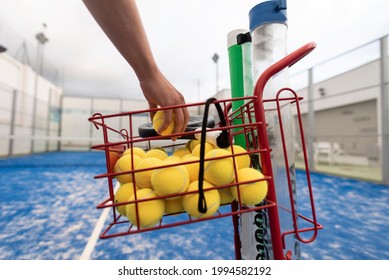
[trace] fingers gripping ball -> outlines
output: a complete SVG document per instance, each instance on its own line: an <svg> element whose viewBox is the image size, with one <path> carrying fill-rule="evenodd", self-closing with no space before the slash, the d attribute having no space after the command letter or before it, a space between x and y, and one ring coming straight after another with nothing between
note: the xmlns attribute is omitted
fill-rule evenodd
<svg viewBox="0 0 389 280"><path fill-rule="evenodd" d="M181 193L185 192L189 184L189 174L186 168L180 165L175 166L170 166L158 169L155 170L151 176L151 183L152 187L155 191L158 196L162 196ZM177 163L177 162L167 160L162 163L165 165L169 165Z"/></svg>
<svg viewBox="0 0 389 280"><path fill-rule="evenodd" d="M226 150L222 149L213 149L205 155L205 159L213 159L204 162L204 179L216 186L220 186L226 184L228 184L232 182L235 176L233 161L231 157L221 158L217 158L231 155L231 153Z"/></svg>
<svg viewBox="0 0 389 280"><path fill-rule="evenodd" d="M240 202L248 206L253 206L263 201L267 194L268 189L268 185L266 180L261 180L265 177L261 172L255 169L251 168L242 168L237 171L237 176L238 182L243 182L239 186L239 194L237 186L231 187L231 192L235 200L239 202L239 195L240 197ZM259 180L251 183L243 183L246 181L252 181L254 180Z"/></svg>
<svg viewBox="0 0 389 280"><path fill-rule="evenodd" d="M131 182L129 183L128 183L121 185L120 186L115 194L114 199L114 203L120 203L124 202L129 201L129 199L133 194L135 189L136 192L139 189ZM116 207L116 208L120 215L126 216L126 212L125 207L126 209L126 204L124 204Z"/></svg>
<svg viewBox="0 0 389 280"><path fill-rule="evenodd" d="M230 153L235 154L243 154L244 155L236 156L235 155L235 160L237 164L238 169L244 168L246 167L250 167L250 161L251 163L250 157L248 154L244 154L242 153L247 153L247 152L243 147L236 145L231 146L227 149ZM232 151L233 148L233 153Z"/></svg>
<svg viewBox="0 0 389 280"><path fill-rule="evenodd" d="M151 176L155 169L148 169L150 170L139 171L135 172L135 179L136 185L140 188L152 188L151 185ZM136 166L136 170L146 169L156 167L161 164L162 161L158 158L149 157L149 158L142 158Z"/></svg>
<svg viewBox="0 0 389 280"><path fill-rule="evenodd" d="M207 190L208 189L214 187L214 186L206 181L203 181L204 196L206 201L207 209L206 213L202 213L198 211L198 206L199 194L198 192L187 194L183 197L183 206L185 210L191 217L196 218L205 218L211 216L216 213L220 205L220 198L219 193L217 189ZM188 186L187 192L194 191L198 191L198 181L194 181Z"/></svg>
<svg viewBox="0 0 389 280"><path fill-rule="evenodd" d="M148 228L153 226L157 224L161 219L164 213L165 209L165 201L162 199L158 199L158 197L152 189L144 188L146 189L141 189L136 192L136 197L137 201L144 199L149 199L151 200L136 202L138 203L131 203L126 206L126 213L128 218L130 222L139 228ZM129 201L135 201L135 194L130 197ZM139 219L139 226L138 224L137 215ZM135 210L138 209L138 211Z"/></svg>
<svg viewBox="0 0 389 280"><path fill-rule="evenodd" d="M158 130L162 127L164 120L164 111L160 110L161 111L157 111L153 118L153 128L161 135L168 135L173 133L175 128L174 115L173 116L173 120L166 129L161 132L161 131Z"/></svg>
<svg viewBox="0 0 389 280"><path fill-rule="evenodd" d="M139 162L142 158L138 156L134 155L123 155L116 163L114 169L115 173L124 172L129 172L134 170L134 168ZM116 175L115 178L122 184L128 183L133 181L133 174L131 173L123 173L125 174Z"/></svg>

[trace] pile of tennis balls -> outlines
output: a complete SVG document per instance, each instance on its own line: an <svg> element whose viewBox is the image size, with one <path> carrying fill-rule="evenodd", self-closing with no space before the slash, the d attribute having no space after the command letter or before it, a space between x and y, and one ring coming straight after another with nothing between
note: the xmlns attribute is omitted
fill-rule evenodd
<svg viewBox="0 0 389 280"><path fill-rule="evenodd" d="M268 188L266 180L257 181L250 183L243 183L264 178L263 174L257 170L250 167L250 158L248 154L239 155L233 157L232 154L246 153L245 148L235 145L226 149L222 149L206 142L205 149L204 176L203 186L207 209L206 213L199 213L198 208L198 183L200 144L199 140L189 140L184 147L177 149L169 156L163 148L153 148L146 151L138 147L132 147L126 150L115 163L114 167L115 177L120 184L114 198L115 204L120 203L116 208L119 214L127 217L131 223L140 228L146 228L154 226L159 223L164 214L174 214L186 212L193 218L203 218L215 215L220 205L230 203L234 200L239 201L244 205L251 206L258 204L266 197ZM236 176L242 183L237 186L214 188L216 187L236 183ZM236 164L236 175L234 168Z"/></svg>

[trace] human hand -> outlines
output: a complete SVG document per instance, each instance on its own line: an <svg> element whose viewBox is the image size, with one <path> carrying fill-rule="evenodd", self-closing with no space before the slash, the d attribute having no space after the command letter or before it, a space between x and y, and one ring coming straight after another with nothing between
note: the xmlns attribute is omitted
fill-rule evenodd
<svg viewBox="0 0 389 280"><path fill-rule="evenodd" d="M148 41L136 4L135 0L120 1L98 0L83 0L86 5L98 23L118 50L131 66L134 70L140 82L141 88L148 102L151 109L162 107L178 105L184 105L185 101L182 95L164 76L159 70L153 57ZM179 133L184 132L189 120L189 113L187 108L178 108L170 110L166 110L164 121L159 131L164 131L172 121L174 113L175 119L175 128L174 133ZM150 115L153 117L154 113Z"/></svg>
<svg viewBox="0 0 389 280"><path fill-rule="evenodd" d="M185 105L185 100L183 96L166 78L163 74L159 72L155 74L150 76L143 80L140 80L140 86L147 101L148 101L150 109L161 107L171 106L178 105ZM187 107L183 107L170 110L164 110L164 121L162 125L159 130L160 133L165 130L173 120L173 115L174 113L175 128L173 133L179 133L184 132L187 126L189 119L189 113ZM152 119L155 114L155 111L150 114ZM174 137L173 140L177 140Z"/></svg>

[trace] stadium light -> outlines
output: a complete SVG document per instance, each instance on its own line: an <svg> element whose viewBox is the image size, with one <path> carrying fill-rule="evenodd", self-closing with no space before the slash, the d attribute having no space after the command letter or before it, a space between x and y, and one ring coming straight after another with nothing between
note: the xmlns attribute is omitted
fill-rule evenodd
<svg viewBox="0 0 389 280"><path fill-rule="evenodd" d="M216 52L212 57L212 59L216 65L216 95L219 91L218 80L218 74L219 76L218 69L218 64L219 56Z"/></svg>

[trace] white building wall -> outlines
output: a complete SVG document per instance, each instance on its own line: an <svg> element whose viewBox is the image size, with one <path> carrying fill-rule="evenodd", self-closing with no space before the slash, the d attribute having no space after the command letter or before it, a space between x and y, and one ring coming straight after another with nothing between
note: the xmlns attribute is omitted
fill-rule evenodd
<svg viewBox="0 0 389 280"><path fill-rule="evenodd" d="M33 143L35 152L41 152L54 149L54 145L42 140L31 141L31 137L33 133L34 95L36 98L35 137L45 137L58 134L59 124L59 109L62 90L44 78L38 75L27 65L21 63L4 52L0 56L0 132L1 136L0 145L0 156L7 156L11 151L12 155L29 153ZM14 126L11 128L12 117L14 114ZM13 101L15 97L16 106L13 109ZM13 129L13 135L11 135Z"/></svg>
<svg viewBox="0 0 389 280"><path fill-rule="evenodd" d="M379 61L375 61L357 68L342 74L320 82L315 84L313 88L314 96L314 110L318 111L365 101L370 100L377 99L380 93L378 85L379 85ZM308 113L308 106L307 102L308 98L308 88L304 88L297 90L298 95L304 98L301 104L302 113ZM323 89L326 95L322 96L319 89Z"/></svg>
<svg viewBox="0 0 389 280"><path fill-rule="evenodd" d="M316 142L327 141L333 144L339 145L344 149L346 153L357 155L364 155L370 157L376 157L376 152L380 145L381 122L380 85L380 70L379 59L344 73L323 81L314 84L313 88L314 124L314 131L308 132L314 135ZM305 131L307 131L306 115L308 112L308 89L304 88L296 92L305 99L301 102L301 109L305 126Z"/></svg>

